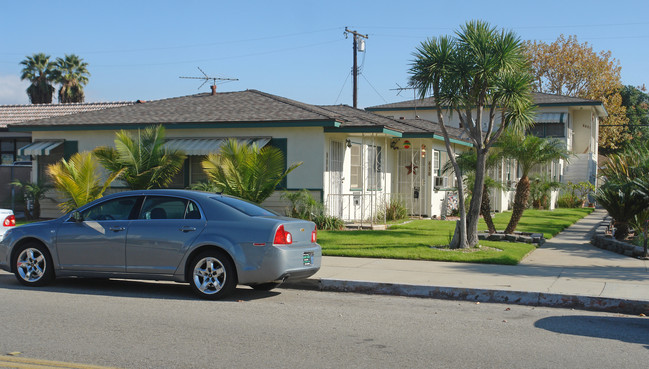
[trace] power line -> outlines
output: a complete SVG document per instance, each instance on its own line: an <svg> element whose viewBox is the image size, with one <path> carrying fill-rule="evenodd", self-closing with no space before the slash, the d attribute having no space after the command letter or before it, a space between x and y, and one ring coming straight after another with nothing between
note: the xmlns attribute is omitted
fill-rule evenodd
<svg viewBox="0 0 649 369"><path fill-rule="evenodd" d="M350 73L348 73L346 78L342 86L336 99L334 103L334 105L337 104L344 88L345 87L350 75L351 75L351 71Z"/></svg>
<svg viewBox="0 0 649 369"><path fill-rule="evenodd" d="M361 75L365 80L377 94L387 105L388 102L378 91L364 75L365 74L361 74Z"/></svg>
<svg viewBox="0 0 649 369"><path fill-rule="evenodd" d="M99 64L94 64L93 67L116 67L139 66L171 65L178 64L183 64L204 62L213 61L233 59L244 58L263 55L273 54L302 49L310 48L318 46L340 42L340 38L335 40L322 42L308 45L289 48L279 49L262 52L247 54L221 57L179 61L173 62L152 63L130 64L117 64L113 65Z"/></svg>
<svg viewBox="0 0 649 369"><path fill-rule="evenodd" d="M286 38L317 33L329 32L336 29L340 29L343 27L331 27L333 28L322 29L311 31L263 37L216 42L197 44L186 45L168 46L146 48L130 49L105 50L85 51L78 51L77 54L106 54L138 52L152 51L171 50L186 49L190 48L205 47L248 42L261 41L276 39ZM0 55L23 55L23 53L14 53L0 52ZM60 54L63 52L50 52L53 54Z"/></svg>

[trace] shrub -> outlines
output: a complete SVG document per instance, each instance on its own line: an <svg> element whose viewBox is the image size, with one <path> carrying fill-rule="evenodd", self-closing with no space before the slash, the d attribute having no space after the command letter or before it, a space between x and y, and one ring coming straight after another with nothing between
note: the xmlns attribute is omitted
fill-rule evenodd
<svg viewBox="0 0 649 369"><path fill-rule="evenodd" d="M384 220L389 221L404 219L408 217L408 211L405 205L400 201L396 199L391 199L389 203L385 204L384 209L380 210L377 215L377 220L382 221Z"/></svg>
<svg viewBox="0 0 649 369"><path fill-rule="evenodd" d="M551 191L560 188L561 184L558 182L552 181L546 177L537 177L530 180L530 195L529 202L531 207L535 209L550 209L550 203Z"/></svg>
<svg viewBox="0 0 649 369"><path fill-rule="evenodd" d="M318 229L325 230L338 230L343 228L344 222L338 217L327 215L325 205L314 199L312 195L305 189L298 192L284 192L280 198L288 200L291 204L290 208L286 209L286 215L291 217L313 221L316 225Z"/></svg>
<svg viewBox="0 0 649 369"><path fill-rule="evenodd" d="M558 201L558 206L561 207L575 208L582 207L587 201L589 195L593 193L595 189L594 185L589 182L583 182L575 184L568 182L564 187L565 192L564 192Z"/></svg>
<svg viewBox="0 0 649 369"><path fill-rule="evenodd" d="M580 208L583 202L580 198L572 196L573 195L567 194L563 194L558 198L557 203L557 207L564 208Z"/></svg>
<svg viewBox="0 0 649 369"><path fill-rule="evenodd" d="M318 229L323 230L341 230L344 226L343 220L337 217L324 214L316 215L312 220L316 225Z"/></svg>
<svg viewBox="0 0 649 369"><path fill-rule="evenodd" d="M288 200L291 204L290 208L286 210L286 215L292 217L301 219L312 220L316 216L325 213L325 209L324 204L314 199L312 195L305 188L298 192L284 192L281 197L283 199Z"/></svg>

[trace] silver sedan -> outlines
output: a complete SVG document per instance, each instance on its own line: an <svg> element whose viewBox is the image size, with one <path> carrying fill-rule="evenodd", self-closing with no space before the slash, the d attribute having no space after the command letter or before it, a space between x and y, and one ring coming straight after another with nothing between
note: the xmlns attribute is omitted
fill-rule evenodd
<svg viewBox="0 0 649 369"><path fill-rule="evenodd" d="M276 287L285 280L310 277L320 269L321 249L317 242L317 230L313 222L284 217L238 198L218 194L181 190L148 190L122 192L104 197L58 219L15 227L8 231L0 243L0 268L15 274L19 282L28 286L40 286L51 282L54 278L67 276L167 280L189 283L198 296L208 299L218 299L232 293L238 284L249 285L258 290L269 290Z"/></svg>

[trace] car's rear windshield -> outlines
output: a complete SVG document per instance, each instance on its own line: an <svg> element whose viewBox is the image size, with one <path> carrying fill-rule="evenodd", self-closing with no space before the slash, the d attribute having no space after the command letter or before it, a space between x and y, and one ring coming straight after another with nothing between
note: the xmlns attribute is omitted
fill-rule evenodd
<svg viewBox="0 0 649 369"><path fill-rule="evenodd" d="M234 208L239 211L247 215L252 216L274 216L278 215L278 214L252 203L237 198L222 196L217 197L212 197L212 199L216 200Z"/></svg>

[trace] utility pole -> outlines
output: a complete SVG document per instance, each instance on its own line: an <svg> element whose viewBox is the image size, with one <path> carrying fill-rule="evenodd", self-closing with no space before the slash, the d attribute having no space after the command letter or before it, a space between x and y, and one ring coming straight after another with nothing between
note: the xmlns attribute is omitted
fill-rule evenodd
<svg viewBox="0 0 649 369"><path fill-rule="evenodd" d="M348 34L353 34L353 107L357 109L357 79L358 73L357 60L358 42L361 41L361 52L364 52L364 41L361 39L368 39L368 35L363 35L355 31L349 30L346 26L345 31L346 38Z"/></svg>

